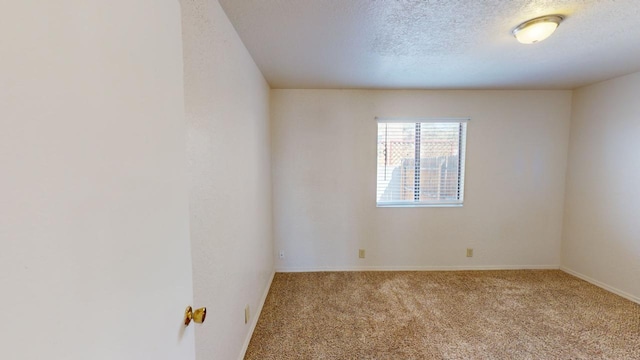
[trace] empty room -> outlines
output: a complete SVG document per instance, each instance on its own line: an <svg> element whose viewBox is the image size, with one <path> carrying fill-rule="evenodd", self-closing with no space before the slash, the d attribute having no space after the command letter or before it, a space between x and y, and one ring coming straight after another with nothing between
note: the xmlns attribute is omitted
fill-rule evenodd
<svg viewBox="0 0 640 360"><path fill-rule="evenodd" d="M634 0L483 1L389 0L65 0L3 2L0 18L0 359L182 359L186 360L285 359L640 359L640 5Z"/></svg>

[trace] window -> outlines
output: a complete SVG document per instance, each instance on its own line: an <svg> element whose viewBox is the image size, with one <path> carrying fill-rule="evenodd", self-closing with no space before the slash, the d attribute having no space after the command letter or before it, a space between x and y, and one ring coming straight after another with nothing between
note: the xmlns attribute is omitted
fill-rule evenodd
<svg viewBox="0 0 640 360"><path fill-rule="evenodd" d="M377 160L377 206L462 206L464 194L464 173L467 119L378 119Z"/></svg>

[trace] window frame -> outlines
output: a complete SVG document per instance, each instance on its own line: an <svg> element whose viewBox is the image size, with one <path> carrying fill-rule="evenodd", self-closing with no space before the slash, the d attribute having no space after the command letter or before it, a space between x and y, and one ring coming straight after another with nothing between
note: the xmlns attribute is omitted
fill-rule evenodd
<svg viewBox="0 0 640 360"><path fill-rule="evenodd" d="M468 117L437 117L431 118L421 117L417 118L405 117L392 118L388 117L375 117L376 123L376 154L378 153L378 140L379 132L378 125L381 123L401 123L405 124L420 123L457 123L465 125L464 131L460 130L459 137L459 147L458 154L460 162L458 166L458 194L459 200L448 202L444 201L435 202L415 201L378 202L378 160L376 155L376 208L398 208L437 207L447 208L464 206L464 200L465 190L464 192L466 165L466 154L468 130L468 124L472 118ZM414 191L418 188L414 187Z"/></svg>

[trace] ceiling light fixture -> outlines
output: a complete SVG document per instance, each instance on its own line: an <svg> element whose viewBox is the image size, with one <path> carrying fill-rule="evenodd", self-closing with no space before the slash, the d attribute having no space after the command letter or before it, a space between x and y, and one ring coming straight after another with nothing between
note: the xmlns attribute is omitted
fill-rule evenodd
<svg viewBox="0 0 640 360"><path fill-rule="evenodd" d="M529 20L522 23L515 28L512 33L519 42L525 44L533 44L548 38L557 28L564 18L562 15L548 15Z"/></svg>

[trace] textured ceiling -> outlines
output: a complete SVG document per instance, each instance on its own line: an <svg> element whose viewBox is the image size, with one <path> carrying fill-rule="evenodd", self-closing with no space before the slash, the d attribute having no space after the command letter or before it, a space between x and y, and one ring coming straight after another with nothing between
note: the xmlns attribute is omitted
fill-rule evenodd
<svg viewBox="0 0 640 360"><path fill-rule="evenodd" d="M525 88L568 89L640 70L640 0L229 0L219 1L272 88L459 88ZM512 37L511 30L521 22L534 17L554 13L563 14L567 17L552 37L538 44L521 45Z"/></svg>

